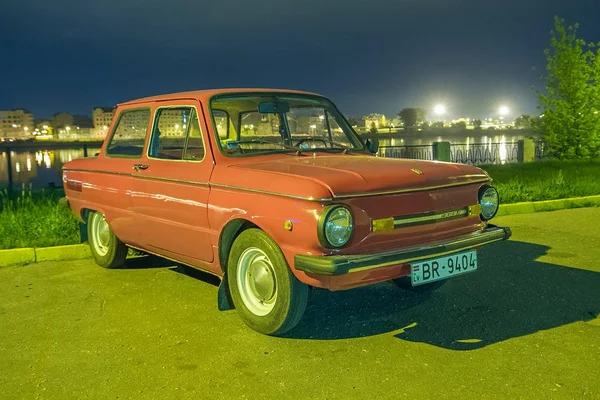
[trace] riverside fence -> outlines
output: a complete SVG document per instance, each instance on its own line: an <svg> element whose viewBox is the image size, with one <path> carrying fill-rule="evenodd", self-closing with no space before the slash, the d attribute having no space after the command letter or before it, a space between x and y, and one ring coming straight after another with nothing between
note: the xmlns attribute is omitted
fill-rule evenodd
<svg viewBox="0 0 600 400"><path fill-rule="evenodd" d="M452 144L448 142L437 142L430 145L380 146L377 156L389 158L402 158L424 160L433 160L444 161L475 165L499 164L537 161L548 158L546 145L542 142L526 139L515 142L500 142Z"/></svg>

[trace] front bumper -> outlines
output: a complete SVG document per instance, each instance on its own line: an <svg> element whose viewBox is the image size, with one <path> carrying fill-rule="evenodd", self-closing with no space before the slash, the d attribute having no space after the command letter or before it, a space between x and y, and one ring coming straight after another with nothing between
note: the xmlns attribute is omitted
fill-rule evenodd
<svg viewBox="0 0 600 400"><path fill-rule="evenodd" d="M376 254L319 256L295 255L294 266L298 270L318 275L335 276L382 267L405 264L421 260L433 258L482 246L494 242L508 239L512 234L510 228L489 225L485 230L420 247L415 247Z"/></svg>

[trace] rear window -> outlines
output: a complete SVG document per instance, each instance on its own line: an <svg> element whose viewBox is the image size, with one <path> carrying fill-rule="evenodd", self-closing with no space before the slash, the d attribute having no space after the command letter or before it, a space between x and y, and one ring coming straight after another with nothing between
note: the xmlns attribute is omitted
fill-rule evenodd
<svg viewBox="0 0 600 400"><path fill-rule="evenodd" d="M143 151L148 125L150 118L150 109L139 109L123 111L119 116L116 127L109 143L106 154L111 156L134 157L141 157Z"/></svg>

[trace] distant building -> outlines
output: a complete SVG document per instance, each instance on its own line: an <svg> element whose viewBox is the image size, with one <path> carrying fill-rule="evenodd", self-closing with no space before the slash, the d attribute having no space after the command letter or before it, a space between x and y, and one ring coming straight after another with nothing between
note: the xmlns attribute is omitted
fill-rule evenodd
<svg viewBox="0 0 600 400"><path fill-rule="evenodd" d="M92 119L90 116L86 115L81 115L77 114L79 115L73 115L73 125L77 127L84 128L94 128L94 124Z"/></svg>
<svg viewBox="0 0 600 400"><path fill-rule="evenodd" d="M9 111L0 111L0 138L22 138L30 136L34 126L33 118L33 114L24 109L14 109Z"/></svg>
<svg viewBox="0 0 600 400"><path fill-rule="evenodd" d="M374 124L376 128L379 128L387 126L386 117L382 114L372 113L365 117L364 118L365 123L365 127L370 128L371 128Z"/></svg>
<svg viewBox="0 0 600 400"><path fill-rule="evenodd" d="M403 126L403 121L398 117L394 117L396 118L389 119L387 120L388 126L393 127L399 127Z"/></svg>
<svg viewBox="0 0 600 400"><path fill-rule="evenodd" d="M74 125L74 120L73 116L69 113L65 112L60 112L55 114L54 113L52 120L52 126L56 129L63 129L67 127L70 127Z"/></svg>
<svg viewBox="0 0 600 400"><path fill-rule="evenodd" d="M61 140L92 140L97 139L97 135L94 128L90 128L70 127L70 126L63 129L57 129L56 134L56 139Z"/></svg>
<svg viewBox="0 0 600 400"><path fill-rule="evenodd" d="M115 113L115 108L111 107L96 107L92 109L92 114L93 126L96 131L98 135L104 134L105 136L111 123Z"/></svg>

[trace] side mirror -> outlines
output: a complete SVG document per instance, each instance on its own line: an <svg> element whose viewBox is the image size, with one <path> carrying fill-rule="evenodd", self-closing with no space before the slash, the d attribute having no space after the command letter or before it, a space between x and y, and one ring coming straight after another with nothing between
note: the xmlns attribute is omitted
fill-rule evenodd
<svg viewBox="0 0 600 400"><path fill-rule="evenodd" d="M371 138L367 139L365 144L366 144L367 149L372 153L375 154L378 152L379 148L379 143L378 139L374 139Z"/></svg>

